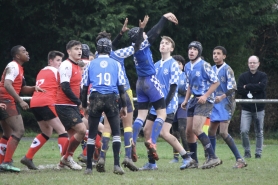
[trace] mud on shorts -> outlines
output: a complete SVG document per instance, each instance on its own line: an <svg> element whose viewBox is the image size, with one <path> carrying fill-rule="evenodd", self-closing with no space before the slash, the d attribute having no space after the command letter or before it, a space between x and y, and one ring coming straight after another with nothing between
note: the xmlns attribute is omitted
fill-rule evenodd
<svg viewBox="0 0 278 185"><path fill-rule="evenodd" d="M145 77L138 77L138 79L136 83L136 87L137 101L138 103L143 102L155 102L160 99L164 97L159 80L153 75L151 76Z"/></svg>
<svg viewBox="0 0 278 185"><path fill-rule="evenodd" d="M193 117L195 115L207 117L210 117L211 112L214 104L207 101L206 102L205 104L200 104L196 102L198 101L197 97L193 97L193 98L189 100L187 110L187 117Z"/></svg>
<svg viewBox="0 0 278 185"><path fill-rule="evenodd" d="M30 108L34 115L37 121L48 121L57 117L58 117L56 110L54 105L50 105L48 106L38 107L34 107Z"/></svg>
<svg viewBox="0 0 278 185"><path fill-rule="evenodd" d="M83 122L82 121L82 120L80 112L78 107L77 106L63 105L55 105L56 111L57 113L59 118L64 126L66 130L69 130L76 125Z"/></svg>
<svg viewBox="0 0 278 185"><path fill-rule="evenodd" d="M96 92L92 92L89 98L90 103L89 108L88 114L91 116L96 117L100 117L102 116L102 112L105 112L106 117L113 117L119 115L119 104L118 99L119 101L119 97L117 94L113 93L107 94L103 94Z"/></svg>
<svg viewBox="0 0 278 185"><path fill-rule="evenodd" d="M5 120L10 117L22 114L20 112L20 110L19 105L14 102L13 102L10 100L0 100L0 103L2 103L6 104L6 109L4 110L0 109L0 120Z"/></svg>

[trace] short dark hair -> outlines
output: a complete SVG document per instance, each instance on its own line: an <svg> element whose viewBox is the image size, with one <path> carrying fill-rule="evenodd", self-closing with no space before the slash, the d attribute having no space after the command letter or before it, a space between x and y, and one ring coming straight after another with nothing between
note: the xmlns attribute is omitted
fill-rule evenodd
<svg viewBox="0 0 278 185"><path fill-rule="evenodd" d="M216 46L213 50L213 51L217 49L221 50L224 55L227 55L227 49L226 51L225 47L221 46Z"/></svg>
<svg viewBox="0 0 278 185"><path fill-rule="evenodd" d="M66 46L66 50L70 49L75 46L78 45L82 46L81 45L83 44L79 41L75 40L72 40L68 42Z"/></svg>
<svg viewBox="0 0 278 185"><path fill-rule="evenodd" d="M185 61L184 57L183 57L180 55L173 55L172 57L177 61L181 62L183 65L184 66L185 65Z"/></svg>
<svg viewBox="0 0 278 185"><path fill-rule="evenodd" d="M96 37L96 43L97 43L99 39L104 38L112 39L111 38L111 34L106 32L107 31L103 31L97 34L99 35Z"/></svg>
<svg viewBox="0 0 278 185"><path fill-rule="evenodd" d="M11 55L14 59L16 56L16 54L18 54L20 46L21 47L23 46L21 45L17 45L13 47L12 47L11 51Z"/></svg>
<svg viewBox="0 0 278 185"><path fill-rule="evenodd" d="M59 56L63 58L64 57L64 53L63 53L59 51L50 51L48 54L48 61L51 60L52 60L57 56Z"/></svg>

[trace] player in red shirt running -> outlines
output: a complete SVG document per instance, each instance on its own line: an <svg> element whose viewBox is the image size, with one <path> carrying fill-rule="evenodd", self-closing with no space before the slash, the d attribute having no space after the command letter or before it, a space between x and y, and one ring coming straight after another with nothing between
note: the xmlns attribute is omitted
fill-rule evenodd
<svg viewBox="0 0 278 185"><path fill-rule="evenodd" d="M35 137L26 155L22 158L20 162L28 167L29 169L36 170L38 169L34 164L32 160L37 151L45 144L52 135L53 129L57 132L58 136L58 145L60 149L61 156L63 156L68 146L68 135L56 112L55 107L57 96L57 91L59 84L59 78L58 69L61 64L64 53L57 51L50 51L48 54L48 66L45 67L38 73L36 81L36 85L40 87L46 91L44 92L35 92L32 97L30 104L31 109L38 122L40 128L42 132Z"/></svg>

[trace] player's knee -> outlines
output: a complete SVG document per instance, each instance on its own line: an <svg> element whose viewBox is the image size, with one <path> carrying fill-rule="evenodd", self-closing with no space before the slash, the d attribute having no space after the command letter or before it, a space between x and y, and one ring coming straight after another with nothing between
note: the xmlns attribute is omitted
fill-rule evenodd
<svg viewBox="0 0 278 185"><path fill-rule="evenodd" d="M228 137L228 133L226 132L220 132L219 135L224 139Z"/></svg>
<svg viewBox="0 0 278 185"><path fill-rule="evenodd" d="M18 130L15 135L19 136L18 137L18 138L22 138L25 132L25 130L26 129L22 128Z"/></svg>

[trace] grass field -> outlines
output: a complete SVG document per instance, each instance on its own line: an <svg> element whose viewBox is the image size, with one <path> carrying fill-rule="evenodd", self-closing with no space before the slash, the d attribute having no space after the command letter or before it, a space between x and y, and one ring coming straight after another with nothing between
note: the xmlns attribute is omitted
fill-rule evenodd
<svg viewBox="0 0 278 185"><path fill-rule="evenodd" d="M58 163L60 158L56 140L49 140L41 150L34 156L34 163L41 169L36 171L31 171L19 162L26 152L32 141L31 139L23 139L20 143L14 155L14 165L21 168L22 172L18 173L5 172L0 173L0 185L53 185L59 185L66 184L70 185L99 184L111 185L118 184L122 185L133 184L143 184L164 185L185 184L189 185L193 184L204 185L219 185L230 184L253 185L278 184L278 178L277 174L278 164L278 145L273 144L275 141L265 141L264 151L261 159L254 159L254 152L251 159L247 159L248 166L243 169L233 169L232 166L236 163L233 155L227 146L221 141L219 141L216 150L217 155L223 160L223 164L215 168L205 170L199 169L183 170L179 170L181 163L169 164L169 162L172 158L172 148L166 143L162 141L158 143L158 149L160 160L157 162L158 166L158 171L144 171L132 172L125 168L125 174L121 176L113 174L113 166L112 149L111 145L107 154L106 169L106 173L98 173L95 169L92 175L83 175L85 169L81 171L63 170L54 170L53 167ZM143 142L137 142L137 150L139 159L136 165L141 168L147 160L145 148ZM198 143L198 152L199 162L201 165L204 161L203 151L200 143ZM78 148L75 155L75 159L81 152L81 148ZM122 142L122 147L121 160L123 160L124 148ZM256 145L252 144L251 148L253 153ZM243 152L242 147L238 145L241 155Z"/></svg>

